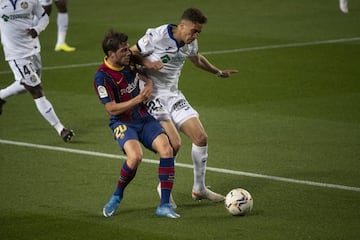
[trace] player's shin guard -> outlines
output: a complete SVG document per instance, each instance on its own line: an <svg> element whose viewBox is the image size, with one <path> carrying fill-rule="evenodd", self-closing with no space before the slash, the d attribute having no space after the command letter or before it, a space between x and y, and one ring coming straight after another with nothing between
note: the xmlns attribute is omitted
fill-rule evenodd
<svg viewBox="0 0 360 240"><path fill-rule="evenodd" d="M160 161L158 171L158 176L160 181L161 191L161 196L160 205L167 204L170 202L170 198L171 190L172 190L175 177L174 158L160 158Z"/></svg>

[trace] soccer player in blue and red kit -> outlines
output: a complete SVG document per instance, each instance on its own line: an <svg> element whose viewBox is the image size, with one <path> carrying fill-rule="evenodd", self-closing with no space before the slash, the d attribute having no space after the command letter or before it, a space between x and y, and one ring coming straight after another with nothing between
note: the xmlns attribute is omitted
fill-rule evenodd
<svg viewBox="0 0 360 240"><path fill-rule="evenodd" d="M156 210L156 215L171 218L177 218L181 216L175 212L169 200L173 185L175 172L174 165L173 151L168 138L158 121L153 118L147 111L143 102L147 100L151 95L152 89L152 81L139 73L131 62L132 56L128 43L128 35L111 30L106 34L102 44L103 50L105 54L104 63L99 66L94 78L94 88L101 102L110 116L110 127L113 132L113 136L127 157L121 169L119 178L116 189L110 200L103 208L103 216L108 217L113 216L123 198L124 191L127 186L135 176L138 167L141 162L143 155L141 143L147 148L159 154L160 160L158 171L158 176L161 183L161 189L162 195L159 205ZM144 82L144 86L140 91L139 84L140 80Z"/></svg>

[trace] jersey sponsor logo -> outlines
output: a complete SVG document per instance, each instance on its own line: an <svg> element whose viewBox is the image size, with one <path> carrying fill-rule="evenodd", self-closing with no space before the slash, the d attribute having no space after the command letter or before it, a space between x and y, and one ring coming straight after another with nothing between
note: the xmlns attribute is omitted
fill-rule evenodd
<svg viewBox="0 0 360 240"><path fill-rule="evenodd" d="M177 63L181 63L185 61L187 59L185 58L187 57L178 55L176 56L171 59L172 62Z"/></svg>
<svg viewBox="0 0 360 240"><path fill-rule="evenodd" d="M163 63L165 64L170 62L175 63L182 63L186 60L186 56L177 55L171 58L170 56L166 54L167 55L165 55L160 58L162 62Z"/></svg>
<svg viewBox="0 0 360 240"><path fill-rule="evenodd" d="M102 98L108 97L108 94L106 88L103 86L98 86L97 90L98 90L99 97Z"/></svg>
<svg viewBox="0 0 360 240"><path fill-rule="evenodd" d="M8 22L9 20L24 19L29 19L30 17L30 13L26 13L24 14L20 14L8 15L10 16L6 15L2 15L1 18L5 21L3 22Z"/></svg>
<svg viewBox="0 0 360 240"><path fill-rule="evenodd" d="M184 108L186 109L184 110L188 110L189 108L187 101L184 99L182 99L180 100L174 104L172 108L173 108L174 111L178 111Z"/></svg>
<svg viewBox="0 0 360 240"><path fill-rule="evenodd" d="M168 55L164 55L166 56L163 56L160 58L163 64L164 63L168 63L170 61L170 57Z"/></svg>
<svg viewBox="0 0 360 240"><path fill-rule="evenodd" d="M120 90L120 94L122 95L128 93L130 93L136 89L137 84L138 83L135 82L128 84L129 85L125 88Z"/></svg>
<svg viewBox="0 0 360 240"><path fill-rule="evenodd" d="M8 21L10 17L6 15L2 15L2 20L3 18L4 22L7 22Z"/></svg>

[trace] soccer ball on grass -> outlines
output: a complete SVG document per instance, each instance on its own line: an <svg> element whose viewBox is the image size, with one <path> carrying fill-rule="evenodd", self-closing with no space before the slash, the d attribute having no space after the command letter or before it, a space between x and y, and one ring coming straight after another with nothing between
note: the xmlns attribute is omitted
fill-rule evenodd
<svg viewBox="0 0 360 240"><path fill-rule="evenodd" d="M225 206L229 213L235 216L242 216L246 215L250 213L253 207L253 199L251 195L247 190L241 188L237 188L232 190L226 195L225 200Z"/></svg>

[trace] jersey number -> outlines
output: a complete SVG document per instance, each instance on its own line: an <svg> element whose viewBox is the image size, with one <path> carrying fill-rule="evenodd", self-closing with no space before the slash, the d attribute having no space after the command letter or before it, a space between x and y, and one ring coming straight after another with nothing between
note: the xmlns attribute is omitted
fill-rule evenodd
<svg viewBox="0 0 360 240"><path fill-rule="evenodd" d="M159 109L163 109L163 106L158 98L154 99L150 101L148 101L146 105L150 113L151 112L158 111Z"/></svg>
<svg viewBox="0 0 360 240"><path fill-rule="evenodd" d="M125 137L125 133L127 129L126 125L120 125L114 129L114 137L117 139L123 139Z"/></svg>
<svg viewBox="0 0 360 240"><path fill-rule="evenodd" d="M33 69L32 63L27 64L29 65L24 65L23 68L23 72L25 75L29 75L33 72L35 72L34 67Z"/></svg>

